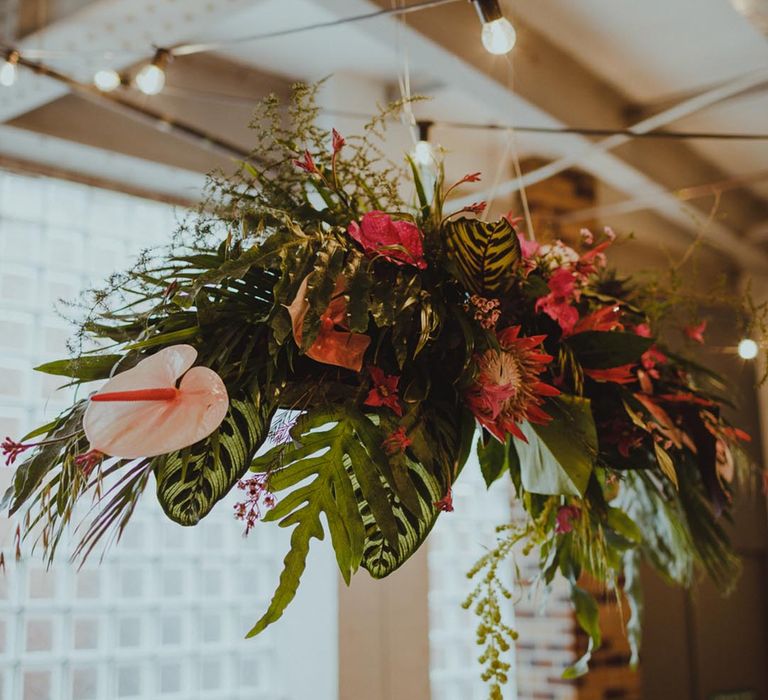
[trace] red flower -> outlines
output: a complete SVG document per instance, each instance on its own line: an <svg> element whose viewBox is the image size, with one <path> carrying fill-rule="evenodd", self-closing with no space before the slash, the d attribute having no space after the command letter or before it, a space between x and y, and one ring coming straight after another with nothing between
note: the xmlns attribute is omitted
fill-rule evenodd
<svg viewBox="0 0 768 700"><path fill-rule="evenodd" d="M469 182L480 182L482 173L478 171L478 172L469 173L462 178L457 184L458 185L463 184Z"/></svg>
<svg viewBox="0 0 768 700"><path fill-rule="evenodd" d="M391 409L396 415L403 416L403 409L398 396L399 375L386 375L379 367L371 366L369 372L374 385L364 403L364 405L375 407L385 406Z"/></svg>
<svg viewBox="0 0 768 700"><path fill-rule="evenodd" d="M573 330L573 335L588 331L600 331L604 332L615 331L622 331L624 328L619 319L621 315L621 310L619 306L614 305L607 306L581 318L575 326Z"/></svg>
<svg viewBox="0 0 768 700"><path fill-rule="evenodd" d="M559 324L565 337L572 334L579 318L578 310L570 304L579 297L576 287L576 278L570 270L561 267L554 272L547 283L551 293L538 299L535 306L536 311L542 311Z"/></svg>
<svg viewBox="0 0 768 700"><path fill-rule="evenodd" d="M332 131L332 141L333 151L335 155L345 146L346 142L342 135L334 128Z"/></svg>
<svg viewBox="0 0 768 700"><path fill-rule="evenodd" d="M306 352L307 356L319 362L342 367L359 372L362 367L363 356L370 343L370 339L367 335L349 332L346 310L346 301L344 297L345 283L343 276L339 276L329 306L322 315L320 329L315 341ZM309 275L303 281L294 300L287 310L291 316L294 339L301 346L304 320L310 307L306 299Z"/></svg>
<svg viewBox="0 0 768 700"><path fill-rule="evenodd" d="M98 450L89 450L89 451L76 456L75 459L75 464L83 470L85 476L88 476L92 473L93 469L101 463L107 455L106 455Z"/></svg>
<svg viewBox="0 0 768 700"><path fill-rule="evenodd" d="M466 212L476 214L480 214L484 212L487 206L487 202L483 201L479 201L481 202L476 202L470 205L466 206L457 213Z"/></svg>
<svg viewBox="0 0 768 700"><path fill-rule="evenodd" d="M693 325L685 327L684 330L685 335L691 340L704 345L704 333L707 328L708 321L704 319L700 324L693 326Z"/></svg>
<svg viewBox="0 0 768 700"><path fill-rule="evenodd" d="M319 172L309 151L305 151L301 159L294 159L293 164L297 167L303 170L308 173L313 174L317 174Z"/></svg>
<svg viewBox="0 0 768 700"><path fill-rule="evenodd" d="M29 449L36 446L34 443L26 444L12 440L10 437L6 437L0 448L2 451L2 455L6 457L5 466L11 466L20 454Z"/></svg>
<svg viewBox="0 0 768 700"><path fill-rule="evenodd" d="M606 369L584 369L584 374L596 381L603 382L608 382L620 384L627 384L637 381L634 371L635 367L634 363Z"/></svg>
<svg viewBox="0 0 768 700"><path fill-rule="evenodd" d="M642 323L635 326L634 330L635 334L645 338L652 338L652 333L650 327L647 323Z"/></svg>
<svg viewBox="0 0 768 700"><path fill-rule="evenodd" d="M446 494L442 499L438 501L433 504L435 508L439 511L444 512L453 512L454 510L453 502L452 497L452 490L449 488Z"/></svg>
<svg viewBox="0 0 768 700"><path fill-rule="evenodd" d="M533 423L547 424L552 418L540 408L544 397L559 395L559 390L539 380L539 376L554 358L537 350L547 336L519 337L520 327L516 325L497 334L500 350L490 349L476 359L478 372L474 382L466 394L467 403L480 424L495 436L499 441L504 442L507 433L527 441L518 424L526 420Z"/></svg>
<svg viewBox="0 0 768 700"><path fill-rule="evenodd" d="M555 532L558 534L565 534L571 532L574 527L574 521L578 519L581 515L581 509L576 506L569 505L559 507L556 517Z"/></svg>
<svg viewBox="0 0 768 700"><path fill-rule="evenodd" d="M404 427L400 426L383 441L382 446L389 456L404 452L406 448L410 446L413 442L408 437Z"/></svg>
<svg viewBox="0 0 768 700"><path fill-rule="evenodd" d="M365 214L360 223L352 222L348 228L349 235L361 245L366 254L372 257L380 256L398 265L412 265L420 269L425 269L427 264L423 257L423 235L415 224L405 221L393 221L386 213L379 211L372 211Z"/></svg>

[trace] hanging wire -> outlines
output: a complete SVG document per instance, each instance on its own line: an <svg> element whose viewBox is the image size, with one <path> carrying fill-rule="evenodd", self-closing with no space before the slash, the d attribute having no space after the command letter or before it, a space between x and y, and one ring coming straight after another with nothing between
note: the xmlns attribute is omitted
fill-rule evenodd
<svg viewBox="0 0 768 700"><path fill-rule="evenodd" d="M444 128L468 130L508 132L511 128L518 134L565 135L576 135L600 137L619 135L642 140L681 140L762 141L768 141L768 132L762 133L668 131L664 130L645 133L635 133L630 130L588 127L550 127L488 123L476 123L429 118L430 124L436 128ZM214 104L239 105L251 109L256 103L255 99L239 95L170 86L166 86L163 92L164 96L207 102ZM321 107L320 111L326 115L368 121L376 115L356 111ZM405 84L399 75L398 86L401 90L401 96L410 95L410 80ZM409 115L408 122L415 129L418 121L425 121L414 116L412 122Z"/></svg>

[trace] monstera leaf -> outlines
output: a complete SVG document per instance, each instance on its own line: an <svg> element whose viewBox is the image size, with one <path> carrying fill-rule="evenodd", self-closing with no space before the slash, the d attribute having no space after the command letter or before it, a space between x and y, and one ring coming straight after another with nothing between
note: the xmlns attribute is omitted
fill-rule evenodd
<svg viewBox="0 0 768 700"><path fill-rule="evenodd" d="M225 494L230 491L250 465L255 454L267 436L271 418L275 410L275 402L261 397L258 389L230 400L230 408L220 427L208 438L188 448L154 459L152 465L156 475L158 500L169 518L182 525L191 526L199 522Z"/></svg>
<svg viewBox="0 0 768 700"><path fill-rule="evenodd" d="M516 272L522 259L520 243L514 228L506 219L491 223L473 219L460 218L446 222L444 229L449 256L454 265L456 275L467 290L485 297L498 297L510 290L516 278Z"/></svg>
<svg viewBox="0 0 768 700"><path fill-rule="evenodd" d="M282 494L276 507L267 514L265 521L279 521L280 527L294 527L279 584L268 609L248 635L253 637L278 619L294 597L305 567L311 539L324 540L325 532L320 516L325 518L340 571L347 582L362 564L374 578L382 578L403 564L421 545L437 519L439 511L434 504L444 496L448 487L443 473L433 471L431 459L426 465L407 460L391 460L380 447L386 434L376 423L378 416L367 416L350 405L314 409L300 417L291 432L294 443L275 447L254 462L252 470L269 473L269 490ZM424 440L426 421L412 429L413 451L418 457ZM457 449L459 432L454 430L452 436L454 459L457 463L463 459ZM441 450L438 434L436 449Z"/></svg>

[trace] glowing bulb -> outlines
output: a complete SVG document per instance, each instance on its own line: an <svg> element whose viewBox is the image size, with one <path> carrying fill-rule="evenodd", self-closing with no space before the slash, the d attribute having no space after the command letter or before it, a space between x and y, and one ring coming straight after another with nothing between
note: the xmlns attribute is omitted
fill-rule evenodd
<svg viewBox="0 0 768 700"><path fill-rule="evenodd" d="M433 165L435 161L434 151L432 146L427 140L419 140L416 145L413 152L413 157L414 161L417 165L425 167Z"/></svg>
<svg viewBox="0 0 768 700"><path fill-rule="evenodd" d="M147 95L158 95L164 88L166 79L165 72L160 66L153 63L145 66L139 71L135 78L136 84L140 91Z"/></svg>
<svg viewBox="0 0 768 700"><path fill-rule="evenodd" d="M0 67L0 84L4 87L10 87L15 84L17 77L17 67L16 62L8 58Z"/></svg>
<svg viewBox="0 0 768 700"><path fill-rule="evenodd" d="M111 69L103 69L96 72L93 79L94 84L101 92L110 92L118 88L122 82L120 75L115 71Z"/></svg>
<svg viewBox="0 0 768 700"><path fill-rule="evenodd" d="M501 17L492 21L483 23L481 38L483 45L488 52L495 55L502 55L510 52L513 48L516 42L516 33L514 27L505 17Z"/></svg>
<svg viewBox="0 0 768 700"><path fill-rule="evenodd" d="M738 346L738 353L741 358L745 360L754 360L758 355L759 349L758 345L753 339L746 338L741 340Z"/></svg>

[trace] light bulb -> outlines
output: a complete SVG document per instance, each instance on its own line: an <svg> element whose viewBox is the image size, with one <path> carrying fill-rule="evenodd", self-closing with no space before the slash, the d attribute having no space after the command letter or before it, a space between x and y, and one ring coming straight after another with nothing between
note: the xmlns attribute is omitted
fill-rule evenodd
<svg viewBox="0 0 768 700"><path fill-rule="evenodd" d="M96 72L93 79L94 84L101 92L110 92L118 88L122 82L120 75L115 71L111 69L103 69Z"/></svg>
<svg viewBox="0 0 768 700"><path fill-rule="evenodd" d="M433 165L435 161L434 151L432 145L427 140L419 140L416 145L413 152L413 158L415 163L420 166L425 167Z"/></svg>
<svg viewBox="0 0 768 700"><path fill-rule="evenodd" d="M140 91L147 95L158 95L164 88L166 79L165 72L161 67L153 63L145 66L138 72L135 78L136 84Z"/></svg>
<svg viewBox="0 0 768 700"><path fill-rule="evenodd" d="M754 360L758 355L759 349L758 345L754 340L747 338L741 340L738 346L738 353L741 358L745 360Z"/></svg>
<svg viewBox="0 0 768 700"><path fill-rule="evenodd" d="M488 52L495 55L501 55L509 53L513 48L516 42L516 33L514 28L510 22L505 17L501 17L492 21L483 23L481 38L483 45Z"/></svg>
<svg viewBox="0 0 768 700"><path fill-rule="evenodd" d="M0 84L4 87L12 87L16 82L18 69L15 61L7 58L0 67Z"/></svg>

